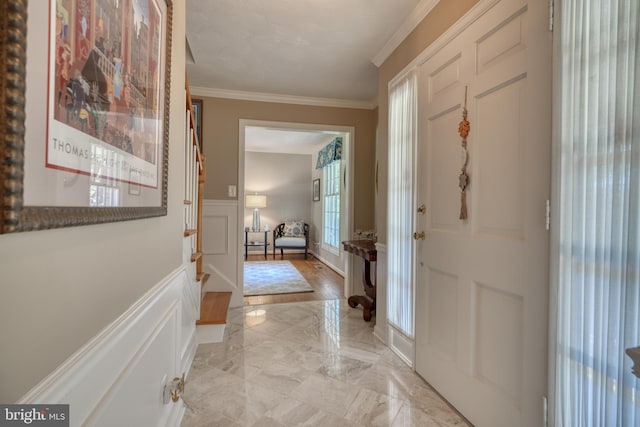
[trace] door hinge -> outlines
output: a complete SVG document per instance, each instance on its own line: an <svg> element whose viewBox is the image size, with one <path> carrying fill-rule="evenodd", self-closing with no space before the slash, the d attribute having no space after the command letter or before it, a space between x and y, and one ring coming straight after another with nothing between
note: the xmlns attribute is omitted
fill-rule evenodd
<svg viewBox="0 0 640 427"><path fill-rule="evenodd" d="M542 397L543 409L543 427L548 427L548 401L546 396L544 396Z"/></svg>
<svg viewBox="0 0 640 427"><path fill-rule="evenodd" d="M550 230L550 200L547 199L546 201L545 210L545 228L547 231Z"/></svg>
<svg viewBox="0 0 640 427"><path fill-rule="evenodd" d="M553 33L554 27L554 9L555 3L554 5L554 0L548 0L548 30Z"/></svg>

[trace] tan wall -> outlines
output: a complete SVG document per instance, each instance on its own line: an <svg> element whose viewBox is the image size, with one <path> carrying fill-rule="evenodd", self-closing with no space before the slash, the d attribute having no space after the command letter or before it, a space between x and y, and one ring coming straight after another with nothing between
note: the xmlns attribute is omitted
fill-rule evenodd
<svg viewBox="0 0 640 427"><path fill-rule="evenodd" d="M44 231L0 235L0 402L9 403L16 401L66 359L118 317L162 279L182 264L182 231L184 171L183 141L185 96L184 91L184 49L185 25L184 0L174 1L171 104L168 206L168 215L158 218ZM36 16L30 6L29 17ZM41 140L25 142L41 144Z"/></svg>
<svg viewBox="0 0 640 427"><path fill-rule="evenodd" d="M378 232L378 241L386 243L387 179L387 150L388 128L388 84L396 75L480 0L446 0L438 3L434 8L381 66L379 70L378 99L378 134L377 157L379 164L379 189L376 201L376 224Z"/></svg>
<svg viewBox="0 0 640 427"><path fill-rule="evenodd" d="M205 199L215 199L220 200L229 199L227 190L229 185L237 185L238 171L238 161L239 119L344 126L353 126L355 130L354 152L355 156L354 179L355 206L354 211L354 228L372 228L374 223L374 173L376 110L354 109L309 106L203 97L196 97L203 99L203 150L206 157L207 179L204 192Z"/></svg>
<svg viewBox="0 0 640 427"><path fill-rule="evenodd" d="M245 187L250 192L254 190L261 194L267 194L267 207L260 209L261 227L268 225L271 231L279 224L287 220L301 220L312 225L311 207L312 193L312 156L308 154L292 154L278 153L246 152L245 161ZM253 216L253 209L245 207L243 227L252 226ZM269 241L272 241L272 233L268 233Z"/></svg>

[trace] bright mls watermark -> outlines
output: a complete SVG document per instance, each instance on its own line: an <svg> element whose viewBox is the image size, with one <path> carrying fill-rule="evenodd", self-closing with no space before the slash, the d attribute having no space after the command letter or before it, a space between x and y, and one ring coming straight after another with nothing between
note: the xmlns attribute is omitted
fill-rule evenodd
<svg viewBox="0 0 640 427"><path fill-rule="evenodd" d="M28 426L51 427L69 427L69 404L44 405L38 404L10 404L6 405L0 404L0 427L11 426Z"/></svg>

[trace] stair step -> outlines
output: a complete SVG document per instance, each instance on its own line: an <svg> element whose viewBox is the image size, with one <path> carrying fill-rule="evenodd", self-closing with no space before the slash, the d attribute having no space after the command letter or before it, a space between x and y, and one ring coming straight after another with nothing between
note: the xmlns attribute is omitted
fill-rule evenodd
<svg viewBox="0 0 640 427"><path fill-rule="evenodd" d="M200 282L201 284L201 288L205 288L204 287L210 276L210 274L209 273L201 272L196 275L196 281Z"/></svg>
<svg viewBox="0 0 640 427"><path fill-rule="evenodd" d="M207 292L201 303L200 318L196 323L196 325L205 325L226 324L227 314L232 292Z"/></svg>

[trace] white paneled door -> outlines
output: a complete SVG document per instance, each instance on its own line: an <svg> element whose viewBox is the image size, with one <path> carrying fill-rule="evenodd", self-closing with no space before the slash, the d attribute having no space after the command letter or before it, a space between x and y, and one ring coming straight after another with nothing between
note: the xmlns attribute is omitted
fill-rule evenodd
<svg viewBox="0 0 640 427"><path fill-rule="evenodd" d="M416 213L417 231L426 231L425 240L416 240L416 370L477 427L543 426L543 401L547 383L548 233L546 229L546 201L549 197L551 161L551 34L548 29L547 2L540 0L502 0L482 3L488 9L461 33L427 59L419 68L419 160L417 204L427 206L424 214ZM463 157L458 129L465 101L465 86L467 90L468 119L470 123L467 200L468 219L460 220L461 193L458 185Z"/></svg>

